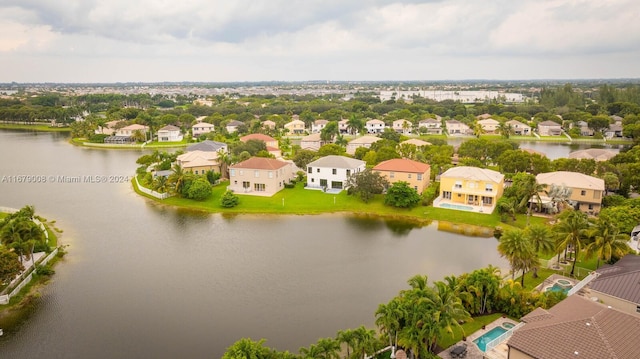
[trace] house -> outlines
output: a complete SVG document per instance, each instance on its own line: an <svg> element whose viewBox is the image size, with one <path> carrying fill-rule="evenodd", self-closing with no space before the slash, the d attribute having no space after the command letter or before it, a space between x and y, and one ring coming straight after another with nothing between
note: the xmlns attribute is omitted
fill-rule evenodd
<svg viewBox="0 0 640 359"><path fill-rule="evenodd" d="M380 120L376 119L372 119L374 120L370 120L366 121L365 126L366 131L370 134L376 134L383 133L385 128L386 127L384 122Z"/></svg>
<svg viewBox="0 0 640 359"><path fill-rule="evenodd" d="M351 175L365 170L366 166L365 161L355 159L343 156L333 155L329 155L318 159L312 162L307 165L307 180L306 189L320 189L325 191L329 190L340 191L347 188L347 180Z"/></svg>
<svg viewBox="0 0 640 359"><path fill-rule="evenodd" d="M200 174L204 174L208 171L221 172L220 165L218 158L218 152L212 151L205 151L198 150L187 152L178 156L176 160L177 164L182 167L184 171L191 172L197 175Z"/></svg>
<svg viewBox="0 0 640 359"><path fill-rule="evenodd" d="M548 310L538 308L521 319L525 324L514 332L507 342L508 354L508 359L550 359L569 358L592 359L614 358L619 359L631 359L640 358L640 347L637 343L637 339L640 335L640 318L580 296L574 295L568 297Z"/></svg>
<svg viewBox="0 0 640 359"><path fill-rule="evenodd" d="M469 126L457 120L446 120L445 123L446 129L448 134L451 135L468 135L472 134L472 132Z"/></svg>
<svg viewBox="0 0 640 359"><path fill-rule="evenodd" d="M419 130L421 128L426 128L426 133L429 134L435 134L439 135L442 134L442 124L440 120L429 118L430 119L426 119L419 121L418 126Z"/></svg>
<svg viewBox="0 0 640 359"><path fill-rule="evenodd" d="M230 183L227 190L241 194L261 196L271 196L283 189L285 184L289 183L295 176L292 164L288 162L281 161L276 159L257 157L253 157L229 167Z"/></svg>
<svg viewBox="0 0 640 359"><path fill-rule="evenodd" d="M448 208L452 209L472 211L476 211L484 213L492 213L497 202L501 198L504 188L504 175L496 171L474 167L466 166L457 166L449 169L440 175L440 192L439 196L434 203L434 207Z"/></svg>
<svg viewBox="0 0 640 359"><path fill-rule="evenodd" d="M372 144L382 139L378 137L370 136L362 136L351 141L347 144L346 149L346 154L354 155L357 149L361 147L370 148Z"/></svg>
<svg viewBox="0 0 640 359"><path fill-rule="evenodd" d="M401 119L393 121L392 125L392 129L398 133L405 134L403 135L411 134L413 126L413 124L409 121L404 119Z"/></svg>
<svg viewBox="0 0 640 359"><path fill-rule="evenodd" d="M145 125L135 124L131 124L133 125L126 126L119 129L115 131L115 136L125 136L129 137L133 135L136 131L139 131L145 135L149 132L149 127Z"/></svg>
<svg viewBox="0 0 640 359"><path fill-rule="evenodd" d="M536 176L536 181L540 184L544 185L546 194L550 190L551 186L564 187L571 190L570 196L566 199L568 203L576 209L591 215L595 215L600 212L602 199L605 188L603 179L598 178L575 172L563 171L558 171L554 172L542 173ZM550 198L544 193L538 194L542 200L542 205L546 208L551 208L554 212L554 206L556 206L556 199Z"/></svg>
<svg viewBox="0 0 640 359"><path fill-rule="evenodd" d="M261 126L265 129L269 129L273 130L276 128L276 124L274 121L268 120L264 120L266 121L263 121Z"/></svg>
<svg viewBox="0 0 640 359"><path fill-rule="evenodd" d="M200 122L198 123L193 125L192 128L192 137L197 138L202 135L205 134L209 133L214 132L215 128L216 127L212 124L205 122Z"/></svg>
<svg viewBox="0 0 640 359"><path fill-rule="evenodd" d="M589 283L586 296L592 299L610 306L627 313L640 317L640 256L635 255L626 255L613 265L606 264L597 270L598 276Z"/></svg>
<svg viewBox="0 0 640 359"><path fill-rule="evenodd" d="M183 136L181 132L180 128L172 125L168 125L159 129L157 133L158 142L179 142L183 140Z"/></svg>
<svg viewBox="0 0 640 359"><path fill-rule="evenodd" d="M476 116L477 121L478 120L481 120L488 119L492 117L492 115L488 113L486 113Z"/></svg>
<svg viewBox="0 0 640 359"><path fill-rule="evenodd" d="M478 120L477 122L487 134L494 134L498 132L498 127L499 129L500 122L492 118L485 118L487 119Z"/></svg>
<svg viewBox="0 0 640 359"><path fill-rule="evenodd" d="M309 135L302 138L300 144L301 149L311 150L313 151L317 151L319 150L321 146L325 144L321 139L321 134L319 133L314 133Z"/></svg>
<svg viewBox="0 0 640 359"><path fill-rule="evenodd" d="M233 133L237 131L238 127L239 127L245 124L244 123L236 120L233 120L226 124L226 129L228 133Z"/></svg>
<svg viewBox="0 0 640 359"><path fill-rule="evenodd" d="M413 139L406 140L400 143L400 145L404 144L408 144L415 145L417 148L433 145L430 143L419 139L411 138Z"/></svg>
<svg viewBox="0 0 640 359"><path fill-rule="evenodd" d="M304 134L305 132L305 123L299 119L295 119L290 122L286 123L283 127L288 130L289 134L297 135Z"/></svg>
<svg viewBox="0 0 640 359"><path fill-rule="evenodd" d="M118 124L123 122L125 120L113 120L115 121L110 121L106 122L103 126L98 125L97 129L93 132L96 134L113 135L116 131L116 127Z"/></svg>
<svg viewBox="0 0 640 359"><path fill-rule="evenodd" d="M613 123L615 124L610 124L608 128L604 131L604 135L606 138L623 137L623 127L621 123Z"/></svg>
<svg viewBox="0 0 640 359"><path fill-rule="evenodd" d="M311 133L320 133L328 123L329 121L323 119L319 119L315 121L314 122L312 125Z"/></svg>
<svg viewBox="0 0 640 359"><path fill-rule="evenodd" d="M558 136L562 134L562 129L561 125L553 121L548 120L542 122L538 124L538 134L541 136Z"/></svg>
<svg viewBox="0 0 640 359"><path fill-rule="evenodd" d="M588 122L580 120L582 121L578 121L577 124L576 124L579 129L580 132L580 136L593 136L594 134L594 130L590 128L589 127Z"/></svg>
<svg viewBox="0 0 640 359"><path fill-rule="evenodd" d="M519 136L529 136L531 133L531 126L525 124L519 121L515 120L512 120L505 122L505 125L510 126L513 134Z"/></svg>
<svg viewBox="0 0 640 359"><path fill-rule="evenodd" d="M592 159L599 162L602 161L607 161L616 156L617 152L612 150L591 148L590 149L580 150L569 153L568 158L579 159Z"/></svg>
<svg viewBox="0 0 640 359"><path fill-rule="evenodd" d="M350 132L349 125L349 120L347 119L341 119L338 123L338 127L340 135L341 134L346 134Z"/></svg>
<svg viewBox="0 0 640 359"><path fill-rule="evenodd" d="M420 194L429 186L430 180L430 167L428 164L407 159L391 159L380 163L373 168L373 171L380 173L384 177L392 184L402 181L406 182Z"/></svg>
<svg viewBox="0 0 640 359"><path fill-rule="evenodd" d="M250 134L240 138L240 141L245 143L250 140L254 140L261 141L265 142L266 148L268 152L278 158L282 155L280 150L278 141L270 136L262 134Z"/></svg>
<svg viewBox="0 0 640 359"><path fill-rule="evenodd" d="M205 140L196 144L191 145L187 147L186 152L197 151L202 151L215 152L222 151L226 153L228 152L228 147L226 143L213 141L209 140Z"/></svg>

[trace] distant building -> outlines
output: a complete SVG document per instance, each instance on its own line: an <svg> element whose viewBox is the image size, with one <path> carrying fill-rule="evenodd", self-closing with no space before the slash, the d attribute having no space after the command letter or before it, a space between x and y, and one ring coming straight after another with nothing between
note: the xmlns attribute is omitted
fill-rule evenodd
<svg viewBox="0 0 640 359"><path fill-rule="evenodd" d="M349 142L346 147L346 153L351 155L355 154L356 150L361 147L370 148L372 144L382 139L378 137L370 136L363 136L355 139Z"/></svg>
<svg viewBox="0 0 640 359"><path fill-rule="evenodd" d="M538 124L538 134L541 136L558 136L562 134L562 129L561 125L555 122L548 120L542 122Z"/></svg>
<svg viewBox="0 0 640 359"><path fill-rule="evenodd" d="M372 119L374 120L370 120L366 121L365 126L366 131L370 134L376 134L383 133L385 128L386 127L384 122L380 120L376 119Z"/></svg>
<svg viewBox="0 0 640 359"><path fill-rule="evenodd" d="M212 124L205 122L199 122L201 123L194 124L192 127L192 135L195 139L201 135L206 134L212 132L214 132L215 128L216 127Z"/></svg>
<svg viewBox="0 0 640 359"><path fill-rule="evenodd" d="M180 128L172 125L168 125L159 129L157 133L158 142L179 142L183 140L183 136L181 132Z"/></svg>

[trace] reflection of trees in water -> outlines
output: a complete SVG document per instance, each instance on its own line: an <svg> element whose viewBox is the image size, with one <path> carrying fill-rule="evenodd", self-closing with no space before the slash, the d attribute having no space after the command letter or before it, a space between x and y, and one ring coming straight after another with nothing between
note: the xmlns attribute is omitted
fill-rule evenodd
<svg viewBox="0 0 640 359"><path fill-rule="evenodd" d="M431 220L427 222L423 221L416 221L409 219L386 218L373 215L354 215L346 217L347 224L348 223L359 230L359 231L366 232L378 231L384 228L389 229L391 233L397 236L406 236L414 229L423 227L431 224Z"/></svg>
<svg viewBox="0 0 640 359"><path fill-rule="evenodd" d="M473 225L465 224L460 224L451 222L443 221L438 221L438 230L460 234L468 236L484 237L486 238L494 236L495 230L492 228Z"/></svg>

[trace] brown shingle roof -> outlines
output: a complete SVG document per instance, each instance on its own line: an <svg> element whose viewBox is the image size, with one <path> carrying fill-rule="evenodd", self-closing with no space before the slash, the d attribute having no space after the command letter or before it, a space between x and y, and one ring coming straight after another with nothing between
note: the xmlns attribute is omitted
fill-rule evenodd
<svg viewBox="0 0 640 359"><path fill-rule="evenodd" d="M601 274L589 285L590 289L596 291L629 301L633 303L640 304L640 257L636 255L627 255L612 266L605 266L596 271Z"/></svg>
<svg viewBox="0 0 640 359"><path fill-rule="evenodd" d="M640 334L640 318L631 315L589 300L580 296L570 296L549 310L551 317L525 324L522 328L518 329L508 341L509 346L537 359L573 358L592 359L614 358L619 359L635 359L640 358L640 348L637 344L637 339Z"/></svg>
<svg viewBox="0 0 640 359"><path fill-rule="evenodd" d="M275 159L258 157L253 157L244 161L231 166L229 167L232 168L252 169L261 170L276 170L288 165L290 163L280 161Z"/></svg>
<svg viewBox="0 0 640 359"><path fill-rule="evenodd" d="M372 170L381 171L393 171L397 172L418 173L425 173L429 168L428 164L407 159L393 159L384 161L375 166Z"/></svg>

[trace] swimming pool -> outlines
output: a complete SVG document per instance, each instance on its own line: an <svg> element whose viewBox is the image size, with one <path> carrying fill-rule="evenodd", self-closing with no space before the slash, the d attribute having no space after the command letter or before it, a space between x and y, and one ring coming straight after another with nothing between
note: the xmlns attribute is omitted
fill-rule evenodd
<svg viewBox="0 0 640 359"><path fill-rule="evenodd" d="M506 322L502 323L502 326L506 329L510 329L516 326L514 325L516 324L514 324L510 322Z"/></svg>
<svg viewBox="0 0 640 359"><path fill-rule="evenodd" d="M479 349L483 352L485 352L487 344L506 332L508 331L502 327L495 327L484 334L480 337L472 341L479 347Z"/></svg>
<svg viewBox="0 0 640 359"><path fill-rule="evenodd" d="M472 211L473 209L473 207L469 206L461 205L446 203L442 203L438 206L441 208L455 209L459 210Z"/></svg>
<svg viewBox="0 0 640 359"><path fill-rule="evenodd" d="M574 286L569 281L563 280L563 281L569 284L560 283L560 280L559 280L551 286L546 288L545 291L562 292L566 294L570 291L569 290Z"/></svg>

